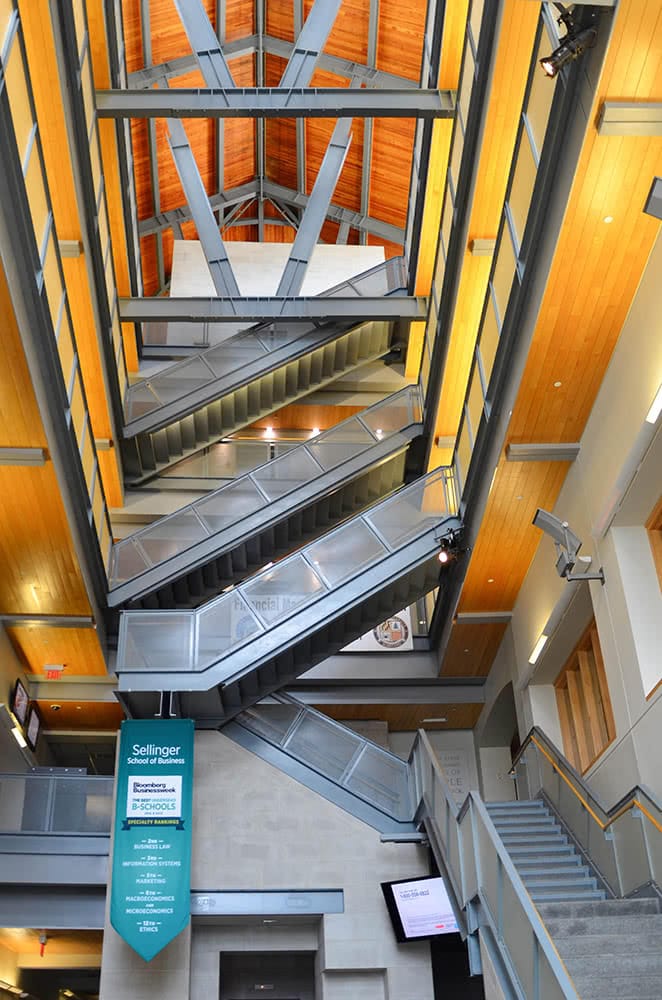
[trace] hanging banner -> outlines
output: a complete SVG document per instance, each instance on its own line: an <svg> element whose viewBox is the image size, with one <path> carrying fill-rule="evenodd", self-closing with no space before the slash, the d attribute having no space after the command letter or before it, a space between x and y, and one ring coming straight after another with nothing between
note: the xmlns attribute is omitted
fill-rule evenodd
<svg viewBox="0 0 662 1000"><path fill-rule="evenodd" d="M194 722L188 719L124 721L121 727L113 849L110 917L112 926L143 959L149 961L188 925L190 918L190 874Z"/></svg>

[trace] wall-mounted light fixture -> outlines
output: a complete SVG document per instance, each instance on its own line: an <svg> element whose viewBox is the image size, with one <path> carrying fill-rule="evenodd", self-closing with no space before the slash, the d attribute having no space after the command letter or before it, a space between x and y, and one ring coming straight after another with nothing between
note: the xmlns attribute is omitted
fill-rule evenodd
<svg viewBox="0 0 662 1000"><path fill-rule="evenodd" d="M559 4L554 4L561 12L557 22L564 25L566 33L560 40L559 46L548 56L541 59L540 64L545 74L551 78L555 77L563 66L582 55L589 48L595 45L597 38L597 29L593 26L579 28L575 23L571 12Z"/></svg>

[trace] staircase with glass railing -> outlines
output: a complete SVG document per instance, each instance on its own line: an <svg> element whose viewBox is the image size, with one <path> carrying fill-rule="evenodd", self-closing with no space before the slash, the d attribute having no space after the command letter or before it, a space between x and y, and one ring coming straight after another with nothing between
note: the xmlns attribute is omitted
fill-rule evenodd
<svg viewBox="0 0 662 1000"><path fill-rule="evenodd" d="M421 430L421 404L418 386L410 386L244 475L115 544L111 563L109 607L192 608L210 600L227 588L394 491L404 483L410 444Z"/></svg>
<svg viewBox="0 0 662 1000"><path fill-rule="evenodd" d="M358 323L351 319L328 323L309 321L260 324L129 387L124 398L125 423L122 450L126 484L138 485L153 479L174 463L330 383L363 364L385 356L392 346L393 323L377 321ZM406 275L402 258L394 258L324 293L327 298L336 295L396 295L406 292Z"/></svg>
<svg viewBox="0 0 662 1000"><path fill-rule="evenodd" d="M132 717L158 715L162 691L176 693L179 711L211 727L222 724L337 651L403 607L413 603L439 584L439 577L449 569L438 562L440 538L460 531L452 470L443 467L404 488L272 566L266 568L194 611L122 611L116 665L120 696Z"/></svg>

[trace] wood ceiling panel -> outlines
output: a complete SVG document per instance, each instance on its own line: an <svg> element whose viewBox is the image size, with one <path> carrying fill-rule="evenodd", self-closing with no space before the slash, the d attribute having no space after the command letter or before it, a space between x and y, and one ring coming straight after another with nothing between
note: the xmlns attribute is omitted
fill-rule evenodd
<svg viewBox="0 0 662 1000"><path fill-rule="evenodd" d="M0 447L36 447L45 448L47 443L31 381L29 370L25 357L3 266L0 260Z"/></svg>
<svg viewBox="0 0 662 1000"><path fill-rule="evenodd" d="M382 721L387 723L390 731L404 731L422 728L430 730L443 730L470 729L474 727L484 706L478 703L458 704L434 704L388 704L328 705L314 706L321 712L338 721ZM422 723L425 718L447 718L447 723Z"/></svg>
<svg viewBox="0 0 662 1000"><path fill-rule="evenodd" d="M299 430L311 430L317 426L321 430L327 429L363 411L364 407L348 405L291 404L251 425L252 428L263 429L270 426L276 429Z"/></svg>
<svg viewBox="0 0 662 1000"><path fill-rule="evenodd" d="M0 578L0 611L9 614L90 614L90 608L69 528L52 462L48 461L43 467L17 466L0 466L0 495L3 499L0 508L0 564L3 568Z"/></svg>
<svg viewBox="0 0 662 1000"><path fill-rule="evenodd" d="M419 81L426 19L426 4L420 0L407 4L405 17L401 0L379 0L379 21L377 55L377 65L379 69L414 80Z"/></svg>
<svg viewBox="0 0 662 1000"><path fill-rule="evenodd" d="M85 955L96 956L100 962L103 937L103 932L99 930L56 930L46 929L47 939L46 950L48 955ZM0 944L25 959L32 954L38 963L40 955L40 947L39 936L42 929L16 928L1 928L0 933ZM21 960L20 967L25 967L25 963Z"/></svg>
<svg viewBox="0 0 662 1000"><path fill-rule="evenodd" d="M266 30L268 34L289 41L294 41L294 4L289 0L267 0L266 5L266 19L265 17Z"/></svg>
<svg viewBox="0 0 662 1000"><path fill-rule="evenodd" d="M356 211L360 211L361 197L362 155L364 122L360 119L354 119L352 125L352 142L332 198L333 204L338 204ZM310 193L316 179L335 124L335 119L320 119L309 119L306 124L306 192Z"/></svg>
<svg viewBox="0 0 662 1000"><path fill-rule="evenodd" d="M148 0L151 32L152 62L158 64L191 52L191 46L176 7L174 0ZM208 15L213 26L215 26L215 0L200 0Z"/></svg>
<svg viewBox="0 0 662 1000"><path fill-rule="evenodd" d="M267 178L273 182L295 190L297 185L296 119L270 119L265 122L265 170ZM265 82L267 86L278 86L287 64L285 59L267 54L265 58Z"/></svg>
<svg viewBox="0 0 662 1000"><path fill-rule="evenodd" d="M343 0L339 11L324 48L325 52L363 64L367 62L368 44L368 30L370 6L370 0ZM311 0L307 0L305 5L307 12L312 6Z"/></svg>
<svg viewBox="0 0 662 1000"><path fill-rule="evenodd" d="M144 64L142 48L142 29L140 12L141 8L141 0L122 0L122 14L127 72L130 73L142 68Z"/></svg>
<svg viewBox="0 0 662 1000"><path fill-rule="evenodd" d="M465 623L455 622L452 627L450 638L442 663L440 673L440 677L483 677L487 676L508 624L502 622L492 623Z"/></svg>
<svg viewBox="0 0 662 1000"><path fill-rule="evenodd" d="M404 252L404 248L402 244L398 244L387 240L382 239L371 234L368 234L367 239L367 244L373 246L379 246L384 248L385 254L385 260L394 257L402 256ZM412 376L413 377L417 377L417 372Z"/></svg>
<svg viewBox="0 0 662 1000"><path fill-rule="evenodd" d="M255 120L238 118L224 120L224 187L231 188L243 184L253 179L256 175L255 142L256 127ZM256 86L255 58L252 54L229 60L229 66L237 86L242 87ZM217 129L214 124L214 136Z"/></svg>
<svg viewBox="0 0 662 1000"><path fill-rule="evenodd" d="M114 702L82 702L59 700L56 694L46 700L38 700L37 704L45 731L53 730L96 731L116 732L125 717L121 704ZM62 689L62 699L66 698L66 683ZM54 710L52 705L59 705L60 709Z"/></svg>
<svg viewBox="0 0 662 1000"><path fill-rule="evenodd" d="M375 119L373 127L373 141L371 165L371 178L369 204L369 215L403 228L406 224L415 128L415 119Z"/></svg>
<svg viewBox="0 0 662 1000"><path fill-rule="evenodd" d="M6 631L16 651L29 673L43 675L45 663L64 664L64 677L91 676L106 676L107 672L105 660L97 632L94 628L66 628L40 624L27 626L7 626ZM30 613L33 609L27 606L24 613Z"/></svg>
<svg viewBox="0 0 662 1000"><path fill-rule="evenodd" d="M143 220L150 217L154 214L154 206L151 183L148 138L148 119L132 119L130 123L133 163L135 182L138 219Z"/></svg>
<svg viewBox="0 0 662 1000"><path fill-rule="evenodd" d="M336 244L339 228L338 223L329 220L324 223L321 232L321 242ZM356 245L360 242L359 237L359 231L354 228L350 228L346 243L352 245ZM370 236L367 241L370 243Z"/></svg>
<svg viewBox="0 0 662 1000"><path fill-rule="evenodd" d="M502 459L499 465L476 543L471 554L471 560L459 606L460 612L499 611L511 610L541 537L539 529L533 527L531 522L537 508L553 509L570 464L566 462L508 462Z"/></svg>
<svg viewBox="0 0 662 1000"><path fill-rule="evenodd" d="M157 236L148 236L140 238L140 262L142 271L143 281L144 295L153 295L157 293L159 289L159 281L157 271L157 258L156 254L157 242Z"/></svg>
<svg viewBox="0 0 662 1000"><path fill-rule="evenodd" d="M245 37L254 33L256 29L255 20L255 7L254 0L225 0L226 10L225 39L229 41Z"/></svg>

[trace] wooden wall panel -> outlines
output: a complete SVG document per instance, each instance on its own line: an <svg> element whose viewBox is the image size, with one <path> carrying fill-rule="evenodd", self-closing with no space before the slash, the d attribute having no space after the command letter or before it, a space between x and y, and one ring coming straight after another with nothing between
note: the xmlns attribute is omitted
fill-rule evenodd
<svg viewBox="0 0 662 1000"><path fill-rule="evenodd" d="M375 119L373 129L373 145L371 165L371 180L369 204L369 214L379 219L404 228L406 224L415 128L415 119Z"/></svg>
<svg viewBox="0 0 662 1000"><path fill-rule="evenodd" d="M582 773L586 772L615 738L616 732L611 703L597 629L593 620L568 659L555 682L556 696L565 754L573 765Z"/></svg>
<svg viewBox="0 0 662 1000"><path fill-rule="evenodd" d="M409 731L421 728L436 730L473 729L484 706L478 703L458 704L434 704L399 704L320 705L315 707L330 717L339 721L379 720L387 723L390 731ZM448 720L444 723L422 723L425 718L444 718Z"/></svg>
<svg viewBox="0 0 662 1000"><path fill-rule="evenodd" d="M364 407L348 405L291 404L256 422L250 427L259 429L271 426L276 429L299 430L312 430L315 426L322 430L327 429L363 411Z"/></svg>
<svg viewBox="0 0 662 1000"><path fill-rule="evenodd" d="M256 29L254 0L226 0L226 11L225 40L230 41L245 37L254 33Z"/></svg>
<svg viewBox="0 0 662 1000"><path fill-rule="evenodd" d="M98 634L94 628L65 628L47 625L7 626L7 632L16 651L29 673L43 676L45 663L64 664L63 677L94 676L105 676L107 672L104 656L100 644Z"/></svg>
<svg viewBox="0 0 662 1000"><path fill-rule="evenodd" d="M0 447L46 447L47 442L22 345L9 293L5 271L0 260Z"/></svg>
<svg viewBox="0 0 662 1000"><path fill-rule="evenodd" d="M288 0L269 0L266 4L266 30L268 34L289 41L294 41L294 5Z"/></svg>
<svg viewBox="0 0 662 1000"><path fill-rule="evenodd" d="M452 627L450 640L443 659L440 672L440 677L487 677L508 624L502 622L479 624L455 622Z"/></svg>
<svg viewBox="0 0 662 1000"><path fill-rule="evenodd" d="M266 177L274 182L296 190L297 184L296 119L268 119L265 126ZM268 54L265 58L265 82L267 86L278 86L287 64L286 60Z"/></svg>
<svg viewBox="0 0 662 1000"><path fill-rule="evenodd" d="M122 15L124 31L125 55L127 67L127 72L131 73L143 67L142 42L142 29L140 12L142 0L122 0Z"/></svg>

